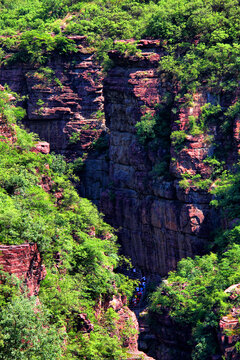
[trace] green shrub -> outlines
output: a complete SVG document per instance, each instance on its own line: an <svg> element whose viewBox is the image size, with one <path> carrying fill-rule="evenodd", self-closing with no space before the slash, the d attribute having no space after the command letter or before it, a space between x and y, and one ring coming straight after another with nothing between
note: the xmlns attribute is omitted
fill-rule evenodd
<svg viewBox="0 0 240 360"><path fill-rule="evenodd" d="M150 171L150 175L151 175L156 178L160 176L164 176L168 171L168 165L169 165L168 161L163 161L159 163L155 164L151 172Z"/></svg>
<svg viewBox="0 0 240 360"><path fill-rule="evenodd" d="M80 140L80 133L76 132L73 132L69 138L69 143L71 144L75 144L79 142Z"/></svg>
<svg viewBox="0 0 240 360"><path fill-rule="evenodd" d="M172 141L172 144L178 149L180 148L185 141L186 139L187 134L182 130L177 130L179 131L174 131L172 132L170 137Z"/></svg>
<svg viewBox="0 0 240 360"><path fill-rule="evenodd" d="M2 311L0 315L0 327L1 331L0 356L2 359L6 358L16 360L31 358L32 359L60 359L62 352L61 346L62 340L56 328L48 323L48 318L44 312L44 308L39 306L34 298L30 299L23 296L19 296L6 306Z"/></svg>
<svg viewBox="0 0 240 360"><path fill-rule="evenodd" d="M148 141L154 139L156 135L154 131L154 128L156 124L156 120L153 114L151 113L147 113L141 117L141 121L138 122L135 126L137 131L137 135L139 139L140 143L144 144Z"/></svg>
<svg viewBox="0 0 240 360"><path fill-rule="evenodd" d="M102 152L106 151L109 147L109 138L107 134L101 134L97 139L92 142L92 148L97 151Z"/></svg>
<svg viewBox="0 0 240 360"><path fill-rule="evenodd" d="M202 257L197 256L195 259L182 259L178 264L177 272L170 272L167 282L163 283L160 287L152 296L152 300L151 309L160 313L165 309L169 309L171 315L175 321L192 327L193 345L194 350L193 355L193 359L206 359L217 350L217 346L215 332L220 318L229 311L232 305L228 300L229 295L223 291L231 285L237 283L240 270L240 245L232 245L234 246L225 253L221 259L215 254L206 255ZM238 297L237 302L240 302Z"/></svg>
<svg viewBox="0 0 240 360"><path fill-rule="evenodd" d="M189 116L189 134L191 134L193 136L197 136L202 134L203 133L203 129L200 128L202 127L198 124L197 123L197 119L193 116Z"/></svg>

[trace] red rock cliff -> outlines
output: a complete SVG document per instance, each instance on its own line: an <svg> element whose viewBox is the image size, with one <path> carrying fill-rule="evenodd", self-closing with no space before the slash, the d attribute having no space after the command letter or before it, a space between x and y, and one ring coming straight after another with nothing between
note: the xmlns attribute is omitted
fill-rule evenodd
<svg viewBox="0 0 240 360"><path fill-rule="evenodd" d="M29 296L38 295L41 280L45 278L46 274L45 266L42 264L42 260L36 244L30 244L26 244L18 245L0 245L0 268L4 271L13 274L23 281L23 284L27 285Z"/></svg>
<svg viewBox="0 0 240 360"><path fill-rule="evenodd" d="M28 95L22 105L26 108L27 112L26 125L33 131L39 134L42 139L51 143L51 149L55 151L65 153L72 150L68 148L69 143L68 140L73 132L78 132L81 138L79 153L87 147L88 143L96 137L96 130L101 130L103 126L103 121L95 116L96 112L103 109L102 86L102 75L100 66L94 60L94 55L92 51L87 48L85 37L81 36L70 37L75 40L78 49L78 53L62 57L57 54L49 60L47 64L43 67L29 64L16 63L16 64L0 67L0 84L4 85L8 84L12 90L22 95ZM91 131L93 126L95 131Z"/></svg>

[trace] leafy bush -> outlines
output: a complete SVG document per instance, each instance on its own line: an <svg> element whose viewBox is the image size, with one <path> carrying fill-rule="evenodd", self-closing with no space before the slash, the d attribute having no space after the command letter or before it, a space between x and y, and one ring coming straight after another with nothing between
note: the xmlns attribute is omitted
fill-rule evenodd
<svg viewBox="0 0 240 360"><path fill-rule="evenodd" d="M237 80L231 81L238 72L238 61L239 45L236 41L239 32L238 28L239 6L237 0L231 0L225 1L223 5L210 0L207 4L203 1L175 0L170 1L164 0L159 3L156 13L149 21L144 32L144 36L151 36L165 40L165 47L168 53L160 62L160 67L162 71L170 76L172 80L180 82L180 88L183 93L194 92L204 80L206 86L218 95L222 89L228 92L237 88Z"/></svg>
<svg viewBox="0 0 240 360"><path fill-rule="evenodd" d="M80 133L76 132L73 132L71 136L69 138L69 143L71 144L75 144L80 141Z"/></svg>
<svg viewBox="0 0 240 360"><path fill-rule="evenodd" d="M231 285L237 283L240 273L240 245L233 245L232 248L225 252L221 259L215 254L206 255L202 257L197 256L193 259L187 258L180 261L176 272L171 272L168 278L152 296L152 300L151 309L160 313L165 309L169 309L171 315L175 321L182 323L191 325L192 329L194 351L193 356L194 359L207 359L210 355L215 353L217 346L215 333L220 317L225 314L232 306L228 299L229 295L223 291ZM235 301L235 305L239 303L239 296Z"/></svg>
<svg viewBox="0 0 240 360"><path fill-rule="evenodd" d="M172 141L172 144L178 149L180 148L185 141L187 135L184 130L180 130L178 131L174 131L172 132L170 137Z"/></svg>
<svg viewBox="0 0 240 360"><path fill-rule="evenodd" d="M164 176L168 171L168 166L169 164L167 160L161 162L154 165L154 166L150 174L154 177Z"/></svg>
<svg viewBox="0 0 240 360"><path fill-rule="evenodd" d="M25 32L20 36L18 48L18 52L11 57L11 61L19 61L35 63L40 64L45 64L49 56L50 56L55 52L61 55L63 55L67 53L76 52L77 50L74 44L73 40L67 38L61 35L57 35L53 37L52 35L47 33L41 32L35 30L31 30Z"/></svg>
<svg viewBox="0 0 240 360"><path fill-rule="evenodd" d="M154 129L154 128L156 124L156 119L152 113L147 113L141 117L141 121L136 124L137 134L141 143L144 144L148 141L154 139L156 135Z"/></svg>
<svg viewBox="0 0 240 360"><path fill-rule="evenodd" d="M0 334L1 338L0 347L0 358L4 359L5 358L16 360L25 359L29 358L38 360L47 359L60 359L62 353L61 346L62 340L56 328L48 323L48 317L44 312L44 308L39 306L34 298L30 299L21 295L3 308L0 317Z"/></svg>

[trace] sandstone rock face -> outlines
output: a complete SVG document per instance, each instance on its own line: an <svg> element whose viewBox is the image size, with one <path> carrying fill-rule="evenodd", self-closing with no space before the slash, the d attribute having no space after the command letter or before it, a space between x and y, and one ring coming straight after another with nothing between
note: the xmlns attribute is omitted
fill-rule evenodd
<svg viewBox="0 0 240 360"><path fill-rule="evenodd" d="M79 134L83 126L86 132L88 125L94 124L94 129L100 129L104 122L96 116L96 112L103 109L102 86L102 76L100 66L95 63L93 52L87 50L86 37L76 36L73 37L78 47L78 52L72 55L61 57L57 55L49 60L48 64L43 67L38 67L28 64L16 64L9 66L0 68L0 85L8 84L12 90L22 95L28 95L22 104L26 109L27 113L26 124L30 130L38 133L41 139L45 140L51 144L51 150L58 152L67 153L68 139L76 127ZM83 146L83 138L81 138L81 146ZM90 132L89 137L94 136ZM89 142L89 138L84 141Z"/></svg>
<svg viewBox="0 0 240 360"><path fill-rule="evenodd" d="M155 360L151 357L149 357L144 353L138 350L138 341L139 327L137 319L135 313L129 309L126 305L127 301L126 297L118 295L114 295L112 299L108 302L104 304L106 309L111 307L118 315L118 319L116 325L117 330L116 335L120 337L120 333L124 330L129 333L125 338L124 345L128 350L129 356L130 354L129 360L136 360L140 359L147 360Z"/></svg>
<svg viewBox="0 0 240 360"><path fill-rule="evenodd" d="M36 146L30 151L37 153L49 154L50 152L50 144L48 142L40 141L36 144Z"/></svg>
<svg viewBox="0 0 240 360"><path fill-rule="evenodd" d="M127 58L117 52L110 53L110 57L114 62L114 66L109 72L104 82L104 91L106 123L110 130L109 161L109 189L103 192L101 198L101 209L106 216L106 220L119 229L119 236L122 247L123 253L131 258L134 264L147 273L166 275L168 271L176 268L177 263L181 258L203 253L205 244L210 240L210 234L216 223L217 219L209 205L212 196L207 192L194 189L183 190L179 187L178 180L183 172L194 174L199 173L203 175L208 173L209 169L203 162L204 158L212 153L211 147L205 140L203 135L198 137L188 136L184 150L177 153L173 145L168 149L159 147L153 150L146 148L140 144L136 134L135 124L140 121L142 115L149 113L155 114L155 105L162 102L166 86L160 82L157 68L161 53L161 47L157 41L147 40L140 42L141 56L131 56ZM188 123L190 115L199 116L201 106L207 101L206 95L196 94L191 108L182 109L177 115L179 125L178 129L174 118L169 124L171 131L184 130ZM151 175L154 166L160 162L167 151L174 157L170 164L171 179L166 181L159 177Z"/></svg>
<svg viewBox="0 0 240 360"><path fill-rule="evenodd" d="M219 327L220 328L218 336L219 343L222 354L223 354L225 359L227 359L236 360L240 358L239 354L236 349L235 345L239 340L239 323L238 319L239 313L239 309L233 309L233 310L229 316L225 316L220 320ZM219 360L222 358L223 357L219 357Z"/></svg>
<svg viewBox="0 0 240 360"><path fill-rule="evenodd" d="M240 341L239 330L239 318L240 310L239 306L235 305L227 315L222 317L219 323L218 340L221 351L221 354L223 354L225 359L229 359L236 360L240 358L240 356L236 349L236 343ZM230 294L229 300L235 302L240 293L240 284L234 284L225 290L225 294L226 293ZM219 360L222 358L219 356Z"/></svg>
<svg viewBox="0 0 240 360"><path fill-rule="evenodd" d="M28 244L16 245L0 245L0 268L4 271L14 275L23 281L23 282L27 287L29 296L37 295L39 291L40 283L46 276L46 271L45 267L42 263L42 260L36 244Z"/></svg>

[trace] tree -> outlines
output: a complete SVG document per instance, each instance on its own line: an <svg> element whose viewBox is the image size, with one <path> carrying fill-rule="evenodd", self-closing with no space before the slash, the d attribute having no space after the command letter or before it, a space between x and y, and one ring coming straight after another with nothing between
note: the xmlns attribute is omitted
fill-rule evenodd
<svg viewBox="0 0 240 360"><path fill-rule="evenodd" d="M62 352L60 345L61 338L59 333L56 328L48 323L48 318L42 306L38 305L35 298L30 299L23 295L19 296L21 297L16 298L3 309L0 318L1 339L0 348L0 359L23 360L27 359L36 360L55 360L60 358Z"/></svg>

